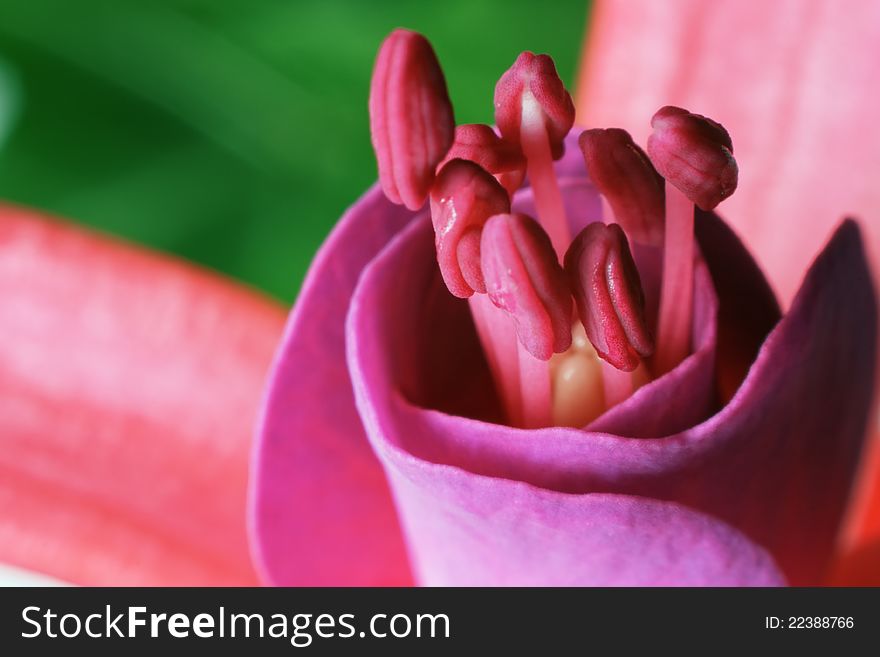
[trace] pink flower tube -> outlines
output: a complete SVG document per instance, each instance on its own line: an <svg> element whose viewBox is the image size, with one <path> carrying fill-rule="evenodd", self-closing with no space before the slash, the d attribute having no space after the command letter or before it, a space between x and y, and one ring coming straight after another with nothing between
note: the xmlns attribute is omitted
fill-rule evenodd
<svg viewBox="0 0 880 657"><path fill-rule="evenodd" d="M251 506L251 535L260 573L268 583L317 585L640 584L753 585L820 583L829 564L864 436L873 378L876 325L875 297L856 223L845 221L807 273L790 311L782 319L768 284L741 243L716 214L697 211L695 226L699 252L694 277L693 347L686 359L583 427L514 428L502 422L502 408L466 302L447 293L437 266L429 216L393 205L374 187L346 213L317 257L290 318L271 376L255 453ZM572 234L601 217L601 201L584 170L575 142L569 140L565 156L554 165ZM657 314L660 263L656 248L635 244L634 255L643 280L649 313ZM531 191L525 187L514 196L513 212L534 212ZM743 380L726 404L719 393L725 376L737 381Z"/></svg>

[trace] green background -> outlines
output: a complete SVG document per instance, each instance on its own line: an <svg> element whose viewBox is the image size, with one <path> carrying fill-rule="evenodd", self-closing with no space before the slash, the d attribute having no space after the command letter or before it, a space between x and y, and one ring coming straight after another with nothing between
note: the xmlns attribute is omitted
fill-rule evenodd
<svg viewBox="0 0 880 657"><path fill-rule="evenodd" d="M587 16L585 0L534 2L447 0L442 2L241 0L1 0L0 5L0 198L44 209L95 228L211 267L255 286L284 301L292 300L313 254L342 212L377 177L369 140L366 100L373 57L384 35L399 25L422 31L432 42L444 67L458 122L491 122L493 83L523 49L549 53L555 58L562 78L571 85Z"/></svg>

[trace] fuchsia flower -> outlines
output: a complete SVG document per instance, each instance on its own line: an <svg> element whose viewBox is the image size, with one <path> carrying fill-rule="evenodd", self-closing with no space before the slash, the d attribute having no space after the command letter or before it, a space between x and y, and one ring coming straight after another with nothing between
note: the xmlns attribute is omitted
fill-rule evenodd
<svg viewBox="0 0 880 657"><path fill-rule="evenodd" d="M713 53L728 40L705 37L690 68L701 84L660 66L650 49L694 41L683 23L729 34L730 22L747 21L739 36L754 39L749 11L731 0L714 17L691 15L698 3L680 0L680 9L659 20L653 3L602 3L595 19L580 122L600 128L572 131L573 108L549 58L525 53L502 79L495 98L500 135L488 126L457 126L436 57L420 35L396 31L378 59L370 107L381 182L349 209L317 257L276 352L250 473L249 539L261 581L286 584L820 584L834 556L866 427L876 360L876 304L857 224L843 221L809 269L822 231L792 229L792 218L823 226L848 212L877 210L875 187L857 187L866 175L837 179L832 166L809 168L828 184L785 185L784 147L801 133L868 166L872 145L857 129L868 121L829 122L828 103L803 104L797 129L785 127L788 113L753 114L794 96L737 94L735 105L713 106L720 85L747 90L756 77L746 64ZM0 560L77 582L99 584L247 584L256 582L243 524L249 425L283 321L282 310L214 277L13 207L0 208L0 471ZM801 30L810 26L818 50L791 80L808 90L817 63L834 58L836 38L819 11L790 26L780 9L763 7L768 43L740 51L797 63ZM741 188L724 206L769 268L788 308L784 317L760 269L729 227L709 208L730 193L734 145ZM660 112L650 143L651 112L670 101L709 114L731 129L732 143L707 120L675 108L689 132ZM870 546L848 562L850 581L861 582L880 560ZM865 533L880 528L880 476L867 489ZM830 13L867 43L877 22ZM873 118L875 108L838 95L846 114ZM863 89L866 65L846 67L848 89ZM608 81L609 70L631 73L625 85ZM694 167L668 167L678 156Z"/></svg>
<svg viewBox="0 0 880 657"><path fill-rule="evenodd" d="M866 428L875 364L876 302L856 222L845 220L810 269L789 311L782 317L768 284L744 247L712 208L734 190L737 174L730 137L717 123L674 107L658 111L647 155L624 132L586 132L578 145L570 99L548 57L523 53L499 82L494 100L500 135L487 137L489 128L459 130L451 141L446 123L427 128L420 116L452 116L438 62L423 37L398 29L381 48L370 101L381 183L352 206L322 249L309 273L278 353L259 432L253 483L252 531L259 571L267 581L283 584L805 584L822 582L834 551ZM518 191L491 180L517 165L486 166L524 160L528 178ZM396 191L417 178L412 198L433 200L425 210L400 208ZM413 114L394 99L413 94L430 104ZM409 147L396 146L387 126L394 125L400 136ZM454 160L431 145L451 143ZM403 61L388 62L388 51L398 52Z"/></svg>

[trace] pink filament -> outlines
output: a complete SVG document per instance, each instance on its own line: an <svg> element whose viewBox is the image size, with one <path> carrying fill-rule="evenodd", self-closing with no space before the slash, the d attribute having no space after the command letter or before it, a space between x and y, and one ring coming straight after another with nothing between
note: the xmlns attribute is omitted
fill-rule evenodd
<svg viewBox="0 0 880 657"><path fill-rule="evenodd" d="M599 358L602 369L603 382L605 397L605 404L606 408L610 408L624 401L632 395L634 386L632 380L633 372L629 372L618 369L603 359Z"/></svg>
<svg viewBox="0 0 880 657"><path fill-rule="evenodd" d="M571 241L571 237L563 199L554 170L549 138L543 120L529 120L528 112L523 112L521 131L521 144L527 160L527 174L533 191L538 217L548 235L559 258L563 256Z"/></svg>
<svg viewBox="0 0 880 657"><path fill-rule="evenodd" d="M654 375L659 376L671 370L687 356L690 350L693 284L694 230L694 205L675 185L666 182L666 216L663 272L656 351L654 359Z"/></svg>
<svg viewBox="0 0 880 657"><path fill-rule="evenodd" d="M631 396L635 388L633 381L633 372L626 372L618 369L600 357L605 395L605 408L610 408L624 401ZM615 216L607 197L601 195L602 220L607 226L615 222ZM640 366L644 369L644 365Z"/></svg>
<svg viewBox="0 0 880 657"><path fill-rule="evenodd" d="M507 313L495 306L485 294L475 294L468 299L470 310L500 398L505 411L507 421L512 426L522 426L522 406L518 352L520 348L514 324Z"/></svg>
<svg viewBox="0 0 880 657"><path fill-rule="evenodd" d="M552 402L550 368L550 361L542 361L531 355L519 341L517 347L519 365L520 387L522 403L521 408L522 413L520 426L524 428L539 428L551 425L552 409Z"/></svg>

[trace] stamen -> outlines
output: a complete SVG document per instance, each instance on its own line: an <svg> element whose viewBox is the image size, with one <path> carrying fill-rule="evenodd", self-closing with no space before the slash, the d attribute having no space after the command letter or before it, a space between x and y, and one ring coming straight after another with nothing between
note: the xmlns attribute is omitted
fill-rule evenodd
<svg viewBox="0 0 880 657"><path fill-rule="evenodd" d="M552 165L553 160L561 157L564 151L564 139L573 125L575 113L572 101L557 73L552 59L548 56L524 52L519 56L514 64L498 81L495 91L495 112L496 122L504 138L520 146L527 159L527 171L534 194L538 215L560 257L571 239L563 201Z"/></svg>
<svg viewBox="0 0 880 657"><path fill-rule="evenodd" d="M435 242L439 267L445 283L452 294L461 298L467 298L476 291L484 293L486 289L480 263L480 232L484 223L492 215L510 212L510 200L506 191L490 174L473 162L460 159L454 159L446 163L440 171L431 189L430 199L431 217L435 232Z"/></svg>
<svg viewBox="0 0 880 657"><path fill-rule="evenodd" d="M653 353L654 345L646 323L644 312L644 297L638 272L633 261L624 231L616 224L591 223L576 237L565 257L565 268L587 336L599 355L618 369L631 372L639 366L641 357L648 357Z"/></svg>
<svg viewBox="0 0 880 657"><path fill-rule="evenodd" d="M664 232L664 181L654 168L644 151L634 143L630 134L621 128L585 130L580 136L579 143L590 178L611 207L615 219L624 229L629 238L642 243L658 246L662 244Z"/></svg>
<svg viewBox="0 0 880 657"><path fill-rule="evenodd" d="M480 251L481 229L471 228L464 233L458 243L457 252L458 264L465 282L476 292L485 294L486 289L480 262Z"/></svg>
<svg viewBox="0 0 880 657"><path fill-rule="evenodd" d="M694 204L709 211L735 190L739 171L732 154L732 144L729 134L721 125L707 118L669 105L660 109L652 119L653 132L648 141L648 154L655 167L666 180L666 219L663 276L658 324L658 346L654 364L655 374L660 375L670 370L686 357L690 349L692 317L693 276Z"/></svg>
<svg viewBox="0 0 880 657"><path fill-rule="evenodd" d="M398 28L386 38L379 51L372 76L369 103L371 138L377 158L380 182L385 195L394 203L403 204L411 210L418 210L424 203L434 178L435 170L453 142L454 132L454 117L443 74L431 45L421 34Z"/></svg>
<svg viewBox="0 0 880 657"><path fill-rule="evenodd" d="M502 135L513 143L520 144L522 139L521 129L524 124L542 123L554 159L558 159L564 154L564 140L573 125L575 112L572 100L558 75L552 58L547 55L536 55L530 52L523 52L518 57L513 66L504 73L497 83L495 91L495 118ZM535 105L526 103L527 95Z"/></svg>
<svg viewBox="0 0 880 657"><path fill-rule="evenodd" d="M517 351L519 364L520 386L522 405L522 413L520 425L524 428L536 428L548 426L552 423L552 382L550 376L550 366L548 360L538 359L529 352L520 340Z"/></svg>
<svg viewBox="0 0 880 657"><path fill-rule="evenodd" d="M618 369L606 361L601 360L606 403L609 408L622 402L632 395L634 391L649 380L649 374L643 361L633 372L626 372ZM601 196L602 204L602 221L607 225L615 224L615 215L607 196Z"/></svg>
<svg viewBox="0 0 880 657"><path fill-rule="evenodd" d="M663 177L678 188L686 197L703 210L710 211L735 191L738 180L738 168L732 152L731 138L723 126L712 120L673 106L666 106L657 111L651 121L654 131L648 140L648 151L651 161Z"/></svg>
<svg viewBox="0 0 880 657"><path fill-rule="evenodd" d="M482 124L465 124L456 127L454 142L440 166L441 167L449 160L457 158L473 161L494 176L507 190L511 197L521 185L525 176L525 160L518 146L498 136L490 126Z"/></svg>
<svg viewBox="0 0 880 657"><path fill-rule="evenodd" d="M634 371L630 372L619 370L609 363L601 360L606 403L606 407L610 408L626 400L636 391L651 380L650 375L643 361Z"/></svg>
<svg viewBox="0 0 880 657"><path fill-rule="evenodd" d="M505 411L507 422L512 426L523 426L522 395L520 384L521 376L518 357L519 343L514 325L505 311L495 306L486 294L475 294L468 299L470 310L499 396Z"/></svg>
<svg viewBox="0 0 880 657"><path fill-rule="evenodd" d="M553 354L565 351L571 344L570 320L572 308L571 297L563 270L560 266L548 236L534 220L522 214L499 214L490 218L484 226L481 243L481 264L489 297L496 306L508 312L514 320L519 340L528 352L537 359L547 362Z"/></svg>
<svg viewBox="0 0 880 657"><path fill-rule="evenodd" d="M484 294L476 294L469 298L470 309L508 422L512 426L531 428L549 426L555 423L553 408L554 400L551 376L552 369L551 362L537 359L529 353L518 338L516 325L507 311L493 304L489 296Z"/></svg>
<svg viewBox="0 0 880 657"><path fill-rule="evenodd" d="M671 370L686 357L690 351L692 328L694 204L674 185L666 182L666 227L660 302L657 327L658 333L657 351L653 364L654 373L659 376Z"/></svg>

